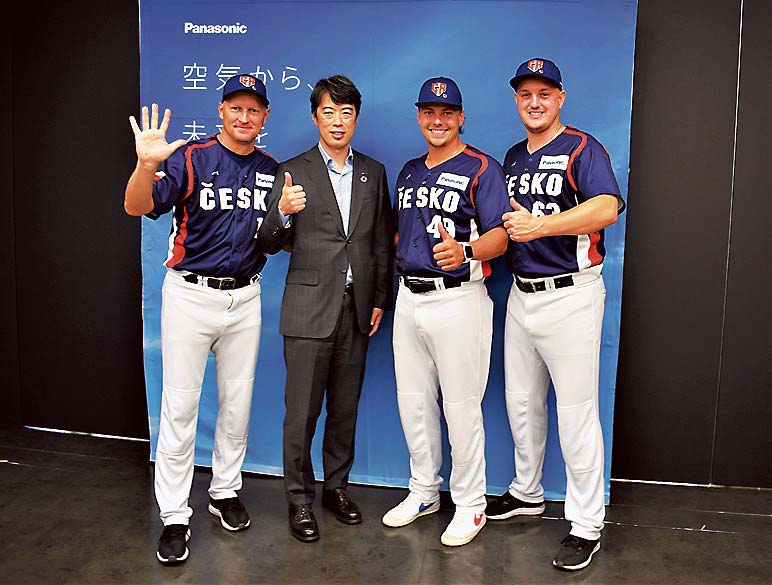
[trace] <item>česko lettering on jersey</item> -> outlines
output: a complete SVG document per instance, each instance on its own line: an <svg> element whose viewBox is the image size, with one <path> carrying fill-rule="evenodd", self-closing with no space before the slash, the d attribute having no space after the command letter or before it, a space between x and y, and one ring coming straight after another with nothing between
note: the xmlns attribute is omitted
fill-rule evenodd
<svg viewBox="0 0 772 585"><path fill-rule="evenodd" d="M270 155L256 148L253 153L244 156L228 151L214 136L191 142L177 150L158 168L153 185L154 210L147 215L154 220L174 208L166 266L208 276L252 276L262 269L266 261L257 244L256 235L266 213L267 197L273 184L277 163Z"/></svg>
<svg viewBox="0 0 772 585"><path fill-rule="evenodd" d="M434 259L433 247L441 241L439 223L458 242L471 242L487 231L502 224L502 214L510 210L502 168L495 160L468 144L463 151L449 160L430 169L425 164L426 155L408 161L398 176L394 200L395 223L399 236L396 252L398 272L403 275L430 277L448 276L462 281L481 280L491 272L487 262L473 261L449 272L442 271Z"/></svg>
<svg viewBox="0 0 772 585"><path fill-rule="evenodd" d="M504 166L508 194L534 215L556 214L570 209L600 194L615 195L619 201L619 213L625 208L607 152L595 138L570 126L552 141L534 153L528 153L526 140L514 145L506 154ZM600 264L604 258L603 230L586 235L545 237L523 243L509 242L507 259L510 270L523 277L535 278L576 272Z"/></svg>

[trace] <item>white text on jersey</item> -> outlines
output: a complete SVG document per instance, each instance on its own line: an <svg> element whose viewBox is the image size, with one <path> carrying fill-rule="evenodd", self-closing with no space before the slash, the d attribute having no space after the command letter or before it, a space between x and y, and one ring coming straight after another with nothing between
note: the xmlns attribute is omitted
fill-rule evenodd
<svg viewBox="0 0 772 585"><path fill-rule="evenodd" d="M561 194L563 183L563 178L562 174L554 173L541 173L537 172L532 175L529 173L524 173L518 177L517 175L510 175L507 179L507 190L510 197L514 197L516 193L523 195L529 194L534 195L541 195L546 194L552 196L557 196Z"/></svg>
<svg viewBox="0 0 772 585"><path fill-rule="evenodd" d="M452 213L457 210L460 199L459 193L455 191L446 190L440 187L431 187L421 186L416 189L412 188L398 187L398 201L399 209L405 209L414 206L419 208L426 207L439 210L441 209L447 213ZM415 201L413 202L413 192L415 192Z"/></svg>
<svg viewBox="0 0 772 585"><path fill-rule="evenodd" d="M199 193L199 198L200 206L203 210L210 211L216 208L223 210L230 210L234 209L234 205L239 208L244 209L254 208L255 210L266 211L266 198L268 193L268 189L250 189L246 187L242 187L237 190L234 197L234 190L230 188L218 188L216 193L212 188L212 184L202 183L203 187Z"/></svg>

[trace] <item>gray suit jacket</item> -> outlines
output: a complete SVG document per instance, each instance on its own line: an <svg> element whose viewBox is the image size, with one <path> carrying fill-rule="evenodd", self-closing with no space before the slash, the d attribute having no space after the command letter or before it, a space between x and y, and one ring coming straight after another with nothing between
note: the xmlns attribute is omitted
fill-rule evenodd
<svg viewBox="0 0 772 585"><path fill-rule="evenodd" d="M352 267L354 294L359 328L364 333L369 332L372 308L391 309L393 286L392 252L393 232L390 200L385 170L382 164L356 151L353 160L352 195L348 233L344 231L340 210L318 145L306 152L280 164L277 170L264 221L258 232L261 248L271 255L284 248L292 251L283 299L279 332L286 336L316 338L325 338L332 334L342 306L348 264ZM282 225L278 210L285 170L291 173L294 185L302 185L307 195L306 208L292 216L289 228Z"/></svg>

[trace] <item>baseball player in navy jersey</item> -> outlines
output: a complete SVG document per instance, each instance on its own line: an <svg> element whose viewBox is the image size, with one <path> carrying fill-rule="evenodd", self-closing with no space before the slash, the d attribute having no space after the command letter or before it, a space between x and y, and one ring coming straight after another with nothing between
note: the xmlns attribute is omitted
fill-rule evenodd
<svg viewBox="0 0 772 585"><path fill-rule="evenodd" d="M399 411L410 456L411 473L408 497L384 515L382 522L389 527L403 527L419 517L439 510L440 470L442 453L438 391L442 391L442 409L447 424L452 460L450 491L456 507L454 517L440 538L443 544L456 547L472 541L485 524L485 484L484 435L481 404L487 382L491 347L493 305L483 281L491 270L486 261L503 253L508 242L501 215L509 209L502 167L486 154L462 141L459 135L465 119L460 90L451 78L438 77L427 80L419 91L417 121L428 147L428 153L407 162L398 177L394 205L397 240L396 254L399 286L394 319L393 342Z"/></svg>
<svg viewBox="0 0 772 585"><path fill-rule="evenodd" d="M544 493L541 480L547 433L547 394L550 378L555 388L559 435L567 476L565 516L572 526L552 563L558 569L577 570L587 566L598 548L604 517L603 443L598 410L599 354L605 294L601 273L604 254L603 228L615 222L624 205L607 152L598 141L586 133L561 123L559 114L566 97L560 72L552 60L532 59L521 64L510 83L515 92L515 102L528 137L507 151L504 166L512 209L502 217L511 240L506 257L514 278L508 301L505 328L505 362L506 404L515 447L516 475L507 492L487 505L486 516L493 521L519 515L538 515L544 511Z"/></svg>
<svg viewBox="0 0 772 585"><path fill-rule="evenodd" d="M167 144L166 136L171 114L167 108L160 122L157 104L142 109L141 130L133 116L129 119L135 135L138 163L126 186L124 209L131 215L146 215L152 219L173 210L165 279L163 284L161 325L162 339L163 388L155 471L155 492L164 528L156 555L161 563L176 564L188 559L189 520L193 512L188 503L194 468L194 447L199 399L207 358L211 349L216 359L219 408L215 432L208 508L226 530L239 531L249 527L249 516L236 495L242 485L241 468L245 456L253 386L261 326L260 272L266 261L255 236L266 212L266 197L272 185L277 165L274 159L255 147L255 140L270 112L264 84L251 75L236 75L226 82L218 109L223 128L219 134L187 143L183 139Z"/></svg>

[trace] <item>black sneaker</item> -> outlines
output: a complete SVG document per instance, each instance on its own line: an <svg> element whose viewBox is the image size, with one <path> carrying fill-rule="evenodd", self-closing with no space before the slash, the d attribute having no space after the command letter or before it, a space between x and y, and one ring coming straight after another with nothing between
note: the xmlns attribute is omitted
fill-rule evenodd
<svg viewBox="0 0 772 585"><path fill-rule="evenodd" d="M191 534L187 525L181 524L171 524L165 526L159 541L157 553L157 559L162 563L170 565L179 564L185 561L189 555L189 550L186 543L189 539Z"/></svg>
<svg viewBox="0 0 772 585"><path fill-rule="evenodd" d="M220 518L221 525L226 529L230 531L240 531L249 527L250 523L249 515L240 501L238 497L215 500L210 497L208 511L212 514Z"/></svg>
<svg viewBox="0 0 772 585"><path fill-rule="evenodd" d="M553 561L553 566L562 570L572 571L582 569L589 565L593 556L600 548L600 544L599 540L589 540L569 534L562 542L559 550Z"/></svg>
<svg viewBox="0 0 772 585"><path fill-rule="evenodd" d="M508 491L489 502L486 507L485 514L488 519L495 520L503 520L514 516L527 515L541 515L545 510L545 506L543 501L534 503L526 502L515 497Z"/></svg>

